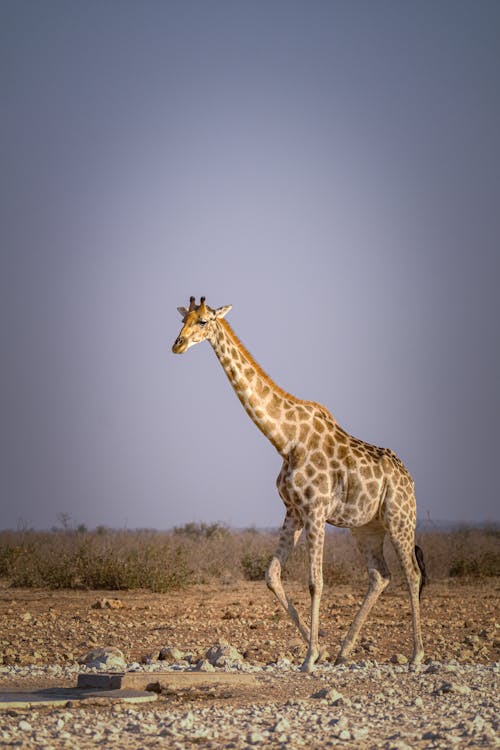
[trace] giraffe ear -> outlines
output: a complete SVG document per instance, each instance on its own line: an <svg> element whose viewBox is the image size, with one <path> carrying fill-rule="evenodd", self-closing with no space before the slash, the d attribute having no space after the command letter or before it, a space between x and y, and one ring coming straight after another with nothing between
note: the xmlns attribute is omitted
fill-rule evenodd
<svg viewBox="0 0 500 750"><path fill-rule="evenodd" d="M188 314L189 311L184 307L178 307L177 309L183 319L185 319Z"/></svg>
<svg viewBox="0 0 500 750"><path fill-rule="evenodd" d="M220 319L225 317L228 312L232 309L232 305L228 305L228 306L221 307L217 309L214 311L215 315L216 318Z"/></svg>

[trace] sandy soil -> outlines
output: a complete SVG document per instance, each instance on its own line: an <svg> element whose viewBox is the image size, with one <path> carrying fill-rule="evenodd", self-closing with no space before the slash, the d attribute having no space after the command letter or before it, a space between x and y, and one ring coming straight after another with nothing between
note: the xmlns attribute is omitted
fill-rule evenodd
<svg viewBox="0 0 500 750"><path fill-rule="evenodd" d="M80 655L96 646L114 646L120 648L129 662L139 661L149 654L156 655L161 648L172 646L201 655L220 638L228 639L251 663L267 664L284 657L300 664L305 648L287 617L262 582L201 586L169 593L23 590L0 588L0 664L60 664L77 660ZM421 605L424 643L427 656L435 660L457 659L461 662L487 663L498 660L500 632L494 626L500 619L498 611L500 583L497 579L487 579L483 582L466 585L454 581L432 584L425 590ZM411 627L408 598L403 587L390 589L381 597L364 628L354 659L373 659L383 663L396 654L411 655ZM333 659L363 596L362 587L338 586L324 591L321 612L321 640ZM307 613L309 599L308 593L296 585L289 585L287 589L299 607ZM119 601L117 609L94 608L102 598Z"/></svg>
<svg viewBox="0 0 500 750"><path fill-rule="evenodd" d="M156 659L161 648L174 647L191 654L191 662L203 657L208 648L224 638L244 655L244 664L265 667L255 674L255 682L232 689L193 690L161 695L152 708L103 706L4 712L0 717L0 745L30 748L89 748L99 746L132 750L147 746L186 749L191 747L247 749L256 746L269 748L340 747L398 750L497 746L498 684L499 632L499 581L492 579L471 586L451 581L428 586L422 601L423 636L429 663L414 674L395 662L411 654L411 632L408 600L404 588L392 587L381 598L364 629L353 662L359 666L335 668L325 662L310 676L296 671L306 649L262 582L197 587L162 595L140 592L60 591L0 589L0 656L5 670L0 675L0 690L75 685L74 677L42 675L26 665L68 665L95 646L116 646L123 652L128 663ZM324 590L321 624L322 642L334 659L363 594L363 589L342 586ZM308 594L295 585L287 587L300 608L308 608ZM99 606L106 598L114 607Z"/></svg>

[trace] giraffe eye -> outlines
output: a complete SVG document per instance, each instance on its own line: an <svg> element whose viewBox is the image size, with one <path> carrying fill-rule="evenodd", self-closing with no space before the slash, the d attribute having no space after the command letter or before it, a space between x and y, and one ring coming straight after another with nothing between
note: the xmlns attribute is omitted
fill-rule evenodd
<svg viewBox="0 0 500 750"><path fill-rule="evenodd" d="M201 320L200 321L199 319L198 324L203 327L207 324L207 321Z"/></svg>

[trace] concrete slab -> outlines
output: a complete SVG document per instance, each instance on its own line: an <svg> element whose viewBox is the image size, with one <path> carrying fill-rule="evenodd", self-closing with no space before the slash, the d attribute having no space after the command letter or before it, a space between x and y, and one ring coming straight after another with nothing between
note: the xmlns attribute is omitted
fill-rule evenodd
<svg viewBox="0 0 500 750"><path fill-rule="evenodd" d="M247 687L256 686L258 683L254 675L243 673L187 672L156 672L152 673L144 672L112 673L89 674L85 673L79 673L77 687L84 689L130 689L160 692L161 690L170 691L201 688L234 687Z"/></svg>
<svg viewBox="0 0 500 750"><path fill-rule="evenodd" d="M44 706L55 707L63 707L80 703L105 704L116 702L139 703L151 702L157 700L158 696L154 692L129 689L91 690L84 690L76 688L49 688L51 689L32 690L34 689L0 693L0 710L15 709L26 709Z"/></svg>

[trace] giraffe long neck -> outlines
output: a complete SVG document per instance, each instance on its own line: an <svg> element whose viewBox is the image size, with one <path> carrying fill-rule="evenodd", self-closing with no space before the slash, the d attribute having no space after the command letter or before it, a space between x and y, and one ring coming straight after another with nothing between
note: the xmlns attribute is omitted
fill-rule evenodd
<svg viewBox="0 0 500 750"><path fill-rule="evenodd" d="M210 342L241 403L252 420L282 455L286 455L298 436L301 410L305 410L302 402L284 391L271 380L255 361L239 340L226 320L219 320L214 333L210 338Z"/></svg>

